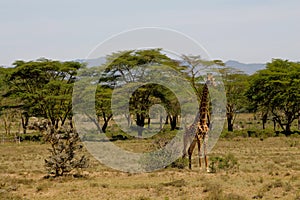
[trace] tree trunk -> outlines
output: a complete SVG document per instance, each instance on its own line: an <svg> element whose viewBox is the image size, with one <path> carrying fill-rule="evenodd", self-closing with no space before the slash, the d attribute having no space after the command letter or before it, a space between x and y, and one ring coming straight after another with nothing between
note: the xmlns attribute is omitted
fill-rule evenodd
<svg viewBox="0 0 300 200"><path fill-rule="evenodd" d="M227 117L228 131L231 132L233 131L233 122L232 124L233 118L230 116Z"/></svg>
<svg viewBox="0 0 300 200"><path fill-rule="evenodd" d="M136 122L138 133L138 137L142 137L142 134L145 123L145 118L143 114L141 114L137 113L136 116Z"/></svg>
<svg viewBox="0 0 300 200"><path fill-rule="evenodd" d="M287 135L291 135L292 131L291 132L291 127L294 120L295 119L293 114L289 113L285 115L287 115L287 120L285 134Z"/></svg>
<svg viewBox="0 0 300 200"><path fill-rule="evenodd" d="M276 130L276 121L274 117L272 121L273 121L273 128L275 132Z"/></svg>
<svg viewBox="0 0 300 200"><path fill-rule="evenodd" d="M85 115L88 116L88 117L96 126L98 130L98 133L102 133L102 129L99 124L99 120L98 122L99 118L98 119L94 119L94 118L87 114Z"/></svg>
<svg viewBox="0 0 300 200"><path fill-rule="evenodd" d="M55 123L55 128L58 129L59 128L59 124L60 120L58 118Z"/></svg>
<svg viewBox="0 0 300 200"><path fill-rule="evenodd" d="M6 119L4 119L4 126L6 135L8 135L8 127Z"/></svg>
<svg viewBox="0 0 300 200"><path fill-rule="evenodd" d="M227 127L229 132L232 132L233 130L234 113L233 105L229 105L229 103L226 107L227 111L226 116L227 114L227 126L229 127Z"/></svg>
<svg viewBox="0 0 300 200"><path fill-rule="evenodd" d="M69 120L69 124L71 129L73 130L74 126L73 125L72 117L70 117Z"/></svg>
<svg viewBox="0 0 300 200"><path fill-rule="evenodd" d="M131 116L131 114L127 115L125 113L126 120L127 118L127 123L128 127L131 127L132 123Z"/></svg>
<svg viewBox="0 0 300 200"><path fill-rule="evenodd" d="M108 122L105 121L101 129L102 129L103 133L106 133L106 129L108 125Z"/></svg>
<svg viewBox="0 0 300 200"><path fill-rule="evenodd" d="M8 109L4 114L4 126L6 135L10 135L10 127L11 120L12 116L11 118L11 113Z"/></svg>
<svg viewBox="0 0 300 200"><path fill-rule="evenodd" d="M26 134L27 130L27 128L29 121L29 116L26 112L24 115L21 115L22 125L23 130L23 134Z"/></svg>
<svg viewBox="0 0 300 200"><path fill-rule="evenodd" d="M137 125L138 137L138 138L142 138L143 128L144 127L138 126Z"/></svg>
<svg viewBox="0 0 300 200"><path fill-rule="evenodd" d="M263 129L265 129L265 125L267 122L268 114L263 114L262 119Z"/></svg>
<svg viewBox="0 0 300 200"><path fill-rule="evenodd" d="M103 111L103 115L104 123L101 129L102 129L103 132L106 133L106 130L108 126L108 122L109 122L113 115L111 113L107 118L106 116L104 112ZM99 118L98 121L100 121Z"/></svg>
<svg viewBox="0 0 300 200"><path fill-rule="evenodd" d="M160 129L162 129L163 125L163 117L164 116L160 115Z"/></svg>
<svg viewBox="0 0 300 200"><path fill-rule="evenodd" d="M151 118L149 116L148 119L148 129L150 129Z"/></svg>
<svg viewBox="0 0 300 200"><path fill-rule="evenodd" d="M287 135L287 136L291 134L291 124L289 123L286 124L285 135Z"/></svg>
<svg viewBox="0 0 300 200"><path fill-rule="evenodd" d="M173 116L170 116L170 120L171 130L175 130L177 125L177 115Z"/></svg>
<svg viewBox="0 0 300 200"><path fill-rule="evenodd" d="M165 124L169 124L169 115L166 116L166 120Z"/></svg>
<svg viewBox="0 0 300 200"><path fill-rule="evenodd" d="M9 126L7 121L5 119L4 124L6 135L10 135L10 131Z"/></svg>
<svg viewBox="0 0 300 200"><path fill-rule="evenodd" d="M65 126L64 125L67 119L67 117L65 117L61 119L61 126Z"/></svg>
<svg viewBox="0 0 300 200"><path fill-rule="evenodd" d="M57 126L59 125L56 125L56 119L52 118L53 119L50 119L52 127L54 127L57 131L58 127ZM39 119L39 121L40 121L40 120Z"/></svg>

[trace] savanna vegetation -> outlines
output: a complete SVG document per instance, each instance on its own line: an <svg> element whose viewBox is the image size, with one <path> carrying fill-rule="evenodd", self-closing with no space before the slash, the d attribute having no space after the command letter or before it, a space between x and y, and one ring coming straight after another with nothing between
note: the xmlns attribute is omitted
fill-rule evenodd
<svg viewBox="0 0 300 200"><path fill-rule="evenodd" d="M101 66L87 67L84 63L55 61L43 58L35 61L16 61L12 68L0 68L0 160L0 199L188 199L300 199L299 163L300 159L300 63L279 59L274 59L266 64L266 68L251 75L227 66L221 60L209 61L203 60L198 56L183 56L177 59L171 58L160 49L118 51L106 57L106 63ZM181 127L180 104L174 91L162 85L154 83L138 85L129 98L129 113L113 113L111 100L114 90L141 81L149 66L161 68L167 66L189 82L196 95L200 99L207 69L218 78L222 78L227 99L225 107L226 121L219 140L209 156L211 173L204 173L197 168L197 158L193 160L195 167L191 170L186 169L186 160L179 159L164 169L150 173L134 174L116 171L101 164L87 152L78 135L73 117L72 105L73 85L82 76L91 78L88 85L97 86L93 96L85 95L93 87L82 90L82 100L89 102L91 98L95 99L94 105L97 116L90 115L87 105L86 116L98 129L97 133L92 132L81 136L82 141L96 140L99 134L104 134L119 147L134 152L148 152L165 146ZM121 131L115 120L121 116L125 117L128 132ZM150 126L159 129L158 134L148 136ZM122 107L125 102L121 101L114 101L114 108Z"/></svg>

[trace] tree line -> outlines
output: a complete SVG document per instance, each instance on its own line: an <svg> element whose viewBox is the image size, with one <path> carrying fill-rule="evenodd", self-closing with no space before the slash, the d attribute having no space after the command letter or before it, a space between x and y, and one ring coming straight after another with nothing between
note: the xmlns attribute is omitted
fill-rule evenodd
<svg viewBox="0 0 300 200"><path fill-rule="evenodd" d="M79 71L88 75L101 77L96 81L97 89L94 96L97 119L93 119L102 132L106 132L110 121L114 118L111 108L111 97L115 88L134 82L136 78L146 71L136 71L136 66L146 69L148 65L167 66L181 74L184 79L189 81L199 99L201 98L201 92L204 81L198 66L216 68L224 83L227 98L226 107L227 129L233 131L237 113L246 112L255 112L260 114L263 125L270 119L279 125L284 133L288 135L292 133L291 124L298 119L300 129L300 63L279 59L274 59L266 64L266 68L248 76L242 71L226 66L219 60L209 61L203 60L200 56L182 55L180 59L173 59L160 49L147 49L145 50L129 50L112 53L106 57L106 63L102 66L104 70L100 72L98 67L87 67L86 64L73 61L64 62L42 58L34 61L15 61L12 68L0 67L0 86L1 90L0 101L0 114L7 127L11 118L19 118L23 133L27 130L29 117L37 117L47 119L50 125L56 129L67 123L72 127L72 99L73 87ZM126 117L128 121L128 126L136 125L138 136L142 136L144 128L151 123L151 117L148 110L155 104L161 104L167 112L163 122L170 124L171 131L177 128L180 115L180 106L175 94L167 88L158 84L146 84L136 89L131 95L129 102L129 113Z"/></svg>

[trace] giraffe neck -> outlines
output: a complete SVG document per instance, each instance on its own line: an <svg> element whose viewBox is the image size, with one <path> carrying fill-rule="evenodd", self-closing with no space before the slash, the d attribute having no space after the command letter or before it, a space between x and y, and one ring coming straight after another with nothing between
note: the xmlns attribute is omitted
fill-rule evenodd
<svg viewBox="0 0 300 200"><path fill-rule="evenodd" d="M203 90L200 104L199 111L191 127L193 127L197 126L198 122L203 125L207 123L208 107L208 98L209 92L207 84L205 84Z"/></svg>
<svg viewBox="0 0 300 200"><path fill-rule="evenodd" d="M199 111L200 115L199 113L199 118L200 124L204 125L205 124L207 123L208 107L208 98L209 92L207 84L205 84L203 90L201 100Z"/></svg>

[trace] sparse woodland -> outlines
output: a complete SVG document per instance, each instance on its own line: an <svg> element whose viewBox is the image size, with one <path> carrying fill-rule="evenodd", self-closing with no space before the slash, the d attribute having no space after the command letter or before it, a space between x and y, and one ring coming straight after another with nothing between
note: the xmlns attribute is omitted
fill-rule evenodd
<svg viewBox="0 0 300 200"><path fill-rule="evenodd" d="M56 61L43 58L33 61L16 61L12 68L0 68L0 199L154 199L300 199L300 135L300 63L275 58L266 64L266 68L251 75L227 66L220 60L210 61L202 60L200 56L183 55L180 60L170 58L160 49L150 49L148 50L131 50L114 53L106 57L106 62L103 66L87 67L85 63ZM200 99L205 76L197 71L199 67L203 69L211 68L218 71L217 75L223 80L226 96L226 122L218 142L209 155L211 174L198 170L195 158L193 170L186 169L186 160L178 160L164 169L154 172L142 174L130 174L116 171L105 166L94 159L85 149L82 141L94 140L98 134L104 134L117 145L129 151L144 152L163 147L176 134L181 122L180 104L175 94L167 87L157 84L146 84L136 89L129 98L129 115L125 116L129 134L119 129L114 120L119 117L113 115L111 98L115 88L134 83L135 79L145 73L148 65L155 66L167 66L188 81ZM90 83L98 85L94 96L85 96L86 99L95 98L96 118L88 116L99 129L99 133L89 133L80 138L73 120L72 103L73 87L78 77L78 72L91 77L99 76L97 82ZM141 139L137 139L149 134L146 129L151 126L160 130L158 134ZM142 72L136 70L136 65L146 70ZM123 107L121 102L114 107Z"/></svg>

